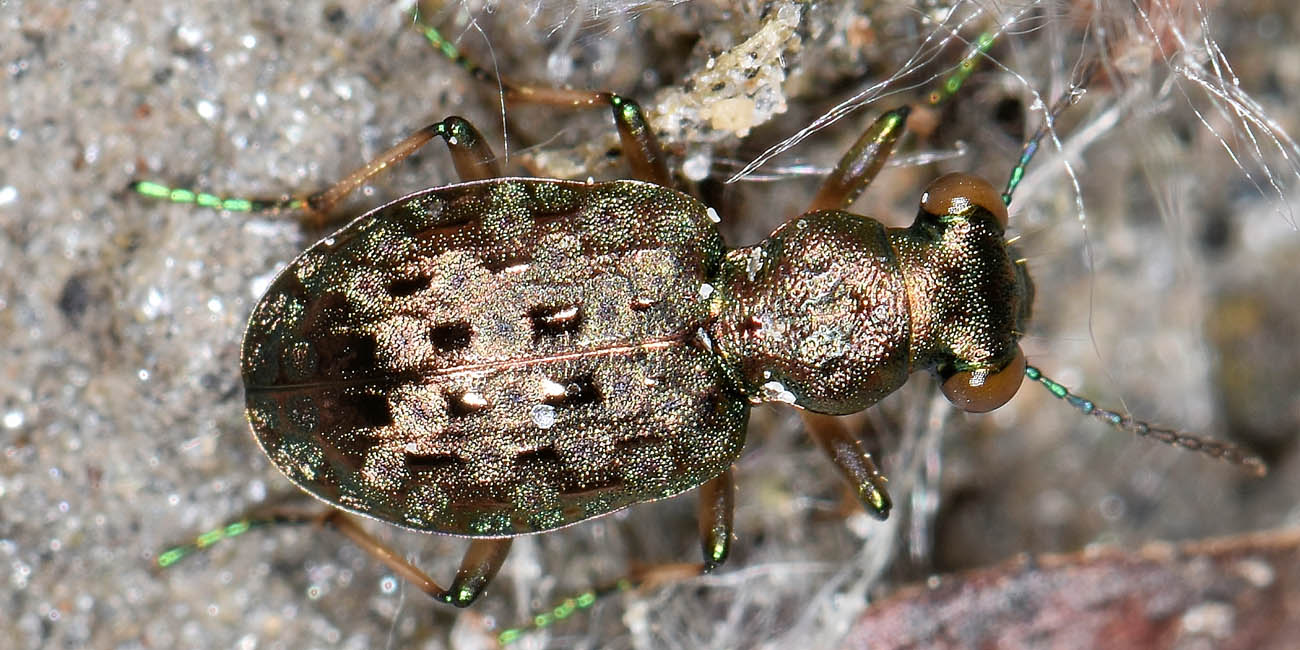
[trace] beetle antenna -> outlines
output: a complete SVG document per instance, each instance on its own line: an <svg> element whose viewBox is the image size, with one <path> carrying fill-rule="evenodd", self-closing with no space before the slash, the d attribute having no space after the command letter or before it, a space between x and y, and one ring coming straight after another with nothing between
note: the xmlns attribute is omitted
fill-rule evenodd
<svg viewBox="0 0 1300 650"><path fill-rule="evenodd" d="M1057 118L1068 108L1079 101L1083 97L1086 88L1094 77L1096 68L1092 67L1084 75L1083 80L1071 86L1046 113L1043 122L1032 136L1023 144L1019 158L1009 177L1002 195L1003 203L1009 206L1015 192L1023 178L1026 169L1038 151L1041 140L1054 129Z"/></svg>
<svg viewBox="0 0 1300 650"><path fill-rule="evenodd" d="M1025 369L1025 376L1043 386L1056 397L1064 400L1086 415L1094 416L1114 428L1141 437L1149 437L1167 444L1198 452L1245 468L1256 476L1264 476L1268 468L1261 458L1233 444L1156 426L1109 409L1097 407L1092 400L1072 393L1064 386L1046 376L1036 367L1029 365ZM1010 174L1001 200L1009 206L1015 191L1023 178L1026 169L1038 151L1040 142L1054 127L1056 120L1065 109L1074 104L1083 96L1084 90L1095 74L1096 67L1091 67L1083 76L1083 81L1075 84L1047 111L1044 121L1033 135L1024 143L1017 163Z"/></svg>
<svg viewBox="0 0 1300 650"><path fill-rule="evenodd" d="M1128 432L1140 437L1148 437L1168 444L1204 454L1245 468L1257 477L1267 474L1267 467L1262 459L1233 444L1155 426L1111 410L1097 407L1092 400L1072 393L1066 387L1042 374L1035 366L1027 366L1025 370L1026 377L1041 384L1056 397L1064 400L1086 415L1094 416L1115 429Z"/></svg>

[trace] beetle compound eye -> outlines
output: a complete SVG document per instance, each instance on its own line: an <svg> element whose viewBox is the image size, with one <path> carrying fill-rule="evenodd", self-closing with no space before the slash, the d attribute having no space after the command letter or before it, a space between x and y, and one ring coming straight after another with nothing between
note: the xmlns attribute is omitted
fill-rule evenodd
<svg viewBox="0 0 1300 650"><path fill-rule="evenodd" d="M981 370L956 372L946 378L941 385L942 392L956 407L968 412L981 413L991 411L1003 405L1013 397L1021 384L1026 366L1026 359L1017 345L1016 353L1009 363L999 371Z"/></svg>
<svg viewBox="0 0 1300 650"><path fill-rule="evenodd" d="M931 182L922 196L921 207L925 212L934 215L958 215L966 213L973 206L978 206L990 212L1004 229L1008 226L1008 212L1000 194L993 186L983 179L973 175L961 173L951 173L943 176Z"/></svg>

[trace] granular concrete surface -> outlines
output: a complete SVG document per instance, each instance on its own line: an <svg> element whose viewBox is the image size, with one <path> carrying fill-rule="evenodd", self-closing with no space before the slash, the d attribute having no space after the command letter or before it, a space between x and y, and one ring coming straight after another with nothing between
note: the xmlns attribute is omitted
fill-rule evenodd
<svg viewBox="0 0 1300 650"><path fill-rule="evenodd" d="M453 113L475 121L514 173L609 178L622 174L607 113L500 105L498 92L438 55L410 25L406 5L368 2L165 3L151 0L54 3L0 0L0 580L0 647L126 648L495 647L498 634L567 595L623 576L634 563L696 561L699 552L692 496L648 504L551 534L522 538L481 602L462 612L438 605L335 532L310 526L257 530L160 570L157 553L258 508L321 509L267 462L245 423L238 348L249 311L272 276L324 230L285 215L232 213L150 200L126 189L139 178L242 196L304 194L326 186L413 130ZM913 115L917 130L854 210L908 224L924 184L942 171L965 170L1002 182L1047 102L1063 93L1076 60L1102 58L1107 64L1079 103L1062 114L1047 142L1012 204L1012 226L1036 283L1035 319L1023 342L1031 362L1069 386L1121 412L1252 446L1272 465L1268 478L1112 430L1029 385L1007 407L985 416L954 414L925 373L849 426L879 455L897 506L888 523L874 522L859 511L790 408L756 407L738 477L735 553L715 574L619 594L521 641L524 647L834 647L873 600L931 575L993 565L1020 554L1198 539L1296 526L1300 300L1300 237L1294 226L1297 147L1272 135L1296 131L1297 17L1289 3L1262 1L1156 9L1143 20L1127 2L1066 18L1054 2L1025 13L948 105ZM517 78L616 90L642 99L686 184L717 208L729 243L746 246L798 211L816 189L816 178L884 108L915 100L995 18L987 4L588 0L584 2L456 3L427 9L426 18L487 67ZM353 216L409 191L455 181L438 141L363 190L342 212ZM466 541L365 522L365 528L442 582L453 576ZM878 99L789 149L748 179L726 184L733 171L859 92ZM889 81L892 72L916 64L915 74Z"/></svg>

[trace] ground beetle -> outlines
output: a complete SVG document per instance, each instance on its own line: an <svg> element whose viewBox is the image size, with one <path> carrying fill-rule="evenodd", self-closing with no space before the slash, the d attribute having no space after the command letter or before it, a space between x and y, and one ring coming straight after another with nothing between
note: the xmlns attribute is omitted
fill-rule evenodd
<svg viewBox="0 0 1300 650"><path fill-rule="evenodd" d="M1117 426L1263 470L1260 462L1232 446L1160 429L1095 407L1029 367L1018 344L1030 316L1034 290L1021 259L1004 240L1011 192L1038 142L1032 138L1005 193L967 173L942 176L927 187L912 226L896 229L845 211L876 175L905 129L909 108L885 112L841 159L806 210L756 245L729 250L719 236L717 212L673 186L664 153L636 102L615 94L504 82L469 61L431 27L424 33L443 52L478 77L500 83L508 101L611 109L633 180L602 182L502 177L493 152L470 122L454 116L420 130L333 186L306 199L268 202L226 199L141 181L134 188L145 195L233 210L299 209L323 215L370 178L436 138L445 140L462 183L420 191L370 211L308 249L279 274L253 311L243 344L242 367L248 417L261 447L284 474L307 492L338 508L321 517L439 601L463 607L474 601L497 572L515 536L549 530L699 487L704 572L724 562L732 540L733 466L742 450L751 405L781 401L813 413L846 415L870 407L922 369L938 374L945 395L962 410L984 413L1007 402L1027 375L1084 411ZM446 589L365 532L343 510L416 530L472 537L459 573ZM884 519L892 507L883 476L857 439L825 418L809 417L808 429L872 515ZM170 564L201 543L168 551L159 562ZM244 521L224 530L225 537L248 528Z"/></svg>

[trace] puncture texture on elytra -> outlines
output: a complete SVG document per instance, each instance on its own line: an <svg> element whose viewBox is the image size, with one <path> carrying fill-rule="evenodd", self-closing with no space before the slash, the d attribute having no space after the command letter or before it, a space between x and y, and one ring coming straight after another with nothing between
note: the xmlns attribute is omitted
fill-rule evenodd
<svg viewBox="0 0 1300 650"><path fill-rule="evenodd" d="M540 179L495 179L422 191L369 213L309 249L280 274L254 311L244 345L243 365L250 421L269 457L293 481L329 504L417 529L472 536L507 536L547 530L696 487L723 472L741 453L750 402L781 401L828 414L860 411L902 385L911 371L964 360L1000 367L1015 350L1017 319L1028 318L1028 280L1009 259L1000 223L978 205L963 216L921 214L911 228L888 229L873 220L830 209L800 216L754 247L726 251L705 205L682 193L638 181L587 183Z"/></svg>
<svg viewBox="0 0 1300 650"><path fill-rule="evenodd" d="M276 465L298 485L331 504L417 529L475 536L504 536L552 529L640 502L669 496L695 487L729 467L743 447L748 407L718 355L699 342L710 319L710 302L700 290L717 273L724 247L702 204L673 190L631 180L592 184L538 179L501 179L421 191L360 218L303 253L279 275L255 310L244 344L243 367L250 416L257 438Z"/></svg>

